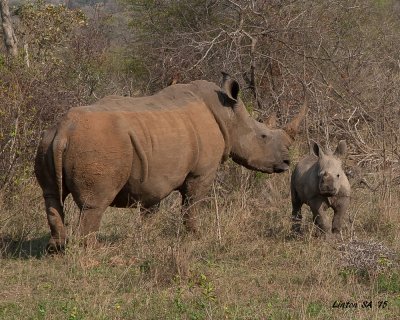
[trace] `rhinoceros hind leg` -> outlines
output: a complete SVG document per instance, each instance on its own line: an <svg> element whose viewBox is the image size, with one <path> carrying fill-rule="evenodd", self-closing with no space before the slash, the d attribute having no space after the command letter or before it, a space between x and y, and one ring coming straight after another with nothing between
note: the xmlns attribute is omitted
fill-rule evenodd
<svg viewBox="0 0 400 320"><path fill-rule="evenodd" d="M101 220L103 213L107 207L107 206L96 208L88 208L82 207L79 222L79 236L82 237L85 245L90 246L95 245L97 242L96 237L96 233L99 229Z"/></svg>
<svg viewBox="0 0 400 320"><path fill-rule="evenodd" d="M187 231L194 233L197 233L198 230L196 220L197 212L197 208L198 206L196 202L201 198L199 197L189 196L185 193L184 195L182 192L182 212L183 222Z"/></svg>
<svg viewBox="0 0 400 320"><path fill-rule="evenodd" d="M58 200L58 195L45 195L45 203L48 222L51 232L51 237L47 246L46 251L49 253L54 253L59 252L64 250L66 242L66 232L64 222L64 217L63 208L59 199Z"/></svg>
<svg viewBox="0 0 400 320"><path fill-rule="evenodd" d="M46 247L46 253L51 255L59 253L63 253L65 252L66 244L67 241L63 242L65 243L58 242L52 238L51 237Z"/></svg>

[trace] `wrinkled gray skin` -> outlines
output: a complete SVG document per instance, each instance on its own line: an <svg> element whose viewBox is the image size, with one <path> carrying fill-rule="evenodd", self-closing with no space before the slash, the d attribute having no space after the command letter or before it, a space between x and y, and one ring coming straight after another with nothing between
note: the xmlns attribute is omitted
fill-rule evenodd
<svg viewBox="0 0 400 320"><path fill-rule="evenodd" d="M350 200L350 185L345 173L342 168L342 164L340 157L344 156L346 152L346 143L343 139L339 143L335 152L328 151L324 152L318 144L313 142L311 147L313 154L302 159L296 166L291 179L292 216L293 222L292 228L294 232L300 232L302 218L301 209L303 204L309 205L313 214L314 222L322 233L329 233L331 229L332 233L340 233L342 226ZM330 228L325 211L328 207L334 209L334 214L331 228Z"/></svg>
<svg viewBox="0 0 400 320"><path fill-rule="evenodd" d="M86 238L98 231L102 214L108 206L129 207L139 202L143 207L152 211L161 200L176 190L182 194L183 216L187 229L196 231L194 217L199 203L205 196L214 179L220 163L230 157L236 162L250 169L270 173L286 171L289 167L289 147L306 110L305 106L298 117L283 129L271 129L251 118L239 96L239 83L225 74L221 86L202 80L194 81L188 84L178 84L170 86L152 96L136 98L113 96L106 97L90 106L71 108L56 127L45 132L38 148L35 165L35 174L43 192L51 235L48 247L49 251L57 251L64 248L66 237L63 203L67 195L71 193L81 212L79 227L79 234Z"/></svg>

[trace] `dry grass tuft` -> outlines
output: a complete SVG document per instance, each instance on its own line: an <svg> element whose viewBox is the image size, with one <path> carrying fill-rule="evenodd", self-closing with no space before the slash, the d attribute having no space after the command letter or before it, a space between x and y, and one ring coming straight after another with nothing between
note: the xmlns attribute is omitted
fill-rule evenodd
<svg viewBox="0 0 400 320"><path fill-rule="evenodd" d="M399 257L394 250L388 247L382 243L371 239L366 240L352 240L346 243L341 244L338 248L342 253L341 256L344 268L354 269L358 271L365 271L375 273L380 273L388 269L391 269L399 267Z"/></svg>

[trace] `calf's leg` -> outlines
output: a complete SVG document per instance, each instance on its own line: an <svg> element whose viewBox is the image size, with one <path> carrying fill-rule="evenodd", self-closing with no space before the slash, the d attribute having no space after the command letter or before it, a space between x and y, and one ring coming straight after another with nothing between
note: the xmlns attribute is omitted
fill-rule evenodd
<svg viewBox="0 0 400 320"><path fill-rule="evenodd" d="M343 222L347 212L347 209L350 203L350 198L348 197L343 197L339 199L338 199L335 204L333 208L334 212L334 215L332 223L332 233L340 233L341 231Z"/></svg>
<svg viewBox="0 0 400 320"><path fill-rule="evenodd" d="M310 207L313 214L313 218L314 222L319 229L319 231L321 231L326 234L330 232L327 219L325 212L324 213L325 207L325 202L321 199L317 198L310 201Z"/></svg>
<svg viewBox="0 0 400 320"><path fill-rule="evenodd" d="M292 207L292 232L297 233L297 234L301 233L302 216L301 211L302 203L297 194L294 188L292 187L291 191Z"/></svg>

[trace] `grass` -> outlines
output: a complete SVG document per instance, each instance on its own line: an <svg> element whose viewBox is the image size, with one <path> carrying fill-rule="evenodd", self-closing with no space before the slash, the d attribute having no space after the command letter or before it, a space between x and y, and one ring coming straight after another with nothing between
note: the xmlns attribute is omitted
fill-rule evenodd
<svg viewBox="0 0 400 320"><path fill-rule="evenodd" d="M358 246L358 260L363 259L362 252L367 252L371 243L376 243L392 254L388 257L377 254L367 263L350 264L340 246L351 244L350 232L346 232L343 242L332 242L312 236L311 215L305 206L303 210L307 218L304 236L294 240L289 237L290 226L289 173L271 176L256 174L228 164L219 173L211 201L205 204L200 216L200 233L196 236L184 233L179 210L180 198L174 193L163 202L159 212L148 218L142 218L136 208L123 210L109 208L104 215L99 236L101 243L99 248L82 249L74 238L78 213L70 198L67 204L68 229L71 238L65 255L46 256L43 251L48 239L48 230L40 192L33 180L25 187L25 193L16 196L13 207L0 207L0 319L275 319L400 319L400 275L398 261L400 249L400 191L398 185L390 189L383 186L375 192L364 189L354 189L350 215L355 216L353 227ZM333 308L334 301L357 303L357 308ZM220 231L216 219L216 205L219 213Z"/></svg>

